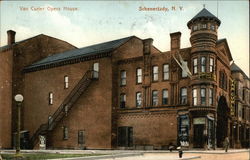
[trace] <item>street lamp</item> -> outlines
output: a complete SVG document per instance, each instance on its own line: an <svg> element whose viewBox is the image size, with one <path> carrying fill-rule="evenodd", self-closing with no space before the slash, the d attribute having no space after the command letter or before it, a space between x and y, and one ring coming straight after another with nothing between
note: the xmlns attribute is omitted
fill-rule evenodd
<svg viewBox="0 0 250 160"><path fill-rule="evenodd" d="M17 130L16 145L16 157L22 157L22 155L20 153L20 127L21 123L20 125L21 121L20 123L21 113L21 104L24 98L23 97L21 94L17 94L14 98L17 103Z"/></svg>

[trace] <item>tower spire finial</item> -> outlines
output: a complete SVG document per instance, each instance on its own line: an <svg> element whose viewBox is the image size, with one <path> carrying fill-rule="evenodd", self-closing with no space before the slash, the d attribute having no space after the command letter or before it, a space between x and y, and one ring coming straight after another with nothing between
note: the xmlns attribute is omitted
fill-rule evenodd
<svg viewBox="0 0 250 160"><path fill-rule="evenodd" d="M203 8L205 8L205 4L203 4Z"/></svg>

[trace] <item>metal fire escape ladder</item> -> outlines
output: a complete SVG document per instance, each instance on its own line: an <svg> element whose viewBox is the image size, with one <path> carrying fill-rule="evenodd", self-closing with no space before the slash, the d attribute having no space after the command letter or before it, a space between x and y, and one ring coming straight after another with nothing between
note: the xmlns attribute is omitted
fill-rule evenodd
<svg viewBox="0 0 250 160"><path fill-rule="evenodd" d="M32 147L33 148L37 141L39 137L39 135L45 135L48 131L52 131L63 118L63 117L67 115L70 110L72 109L73 105L87 88L93 80L97 80L98 78L98 71L88 70L84 75L80 81L78 83L72 90L64 100L48 121L49 122L40 125L40 126L33 135L31 139L31 143Z"/></svg>

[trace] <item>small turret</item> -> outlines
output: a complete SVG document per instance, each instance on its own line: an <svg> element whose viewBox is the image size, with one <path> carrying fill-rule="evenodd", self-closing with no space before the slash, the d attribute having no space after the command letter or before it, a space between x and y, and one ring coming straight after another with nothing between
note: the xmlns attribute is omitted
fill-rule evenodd
<svg viewBox="0 0 250 160"><path fill-rule="evenodd" d="M191 35L190 40L192 47L191 53L200 52L214 52L215 54L215 47L217 39L217 30L220 25L221 21L215 16L206 9L204 8L195 16L187 23L188 28L191 29Z"/></svg>

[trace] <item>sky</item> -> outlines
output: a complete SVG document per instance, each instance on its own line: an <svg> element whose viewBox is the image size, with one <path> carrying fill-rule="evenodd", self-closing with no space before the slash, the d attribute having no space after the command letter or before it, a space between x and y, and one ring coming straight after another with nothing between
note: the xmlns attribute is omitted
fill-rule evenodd
<svg viewBox="0 0 250 160"><path fill-rule="evenodd" d="M159 1L118 1L0 1L0 46L7 45L7 30L12 30L16 31L16 42L39 34L43 34L57 38L68 42L80 48L86 46L129 36L134 35L142 39L149 38L154 38L153 44L162 51L166 51L170 50L170 33L179 31L182 33L181 40L181 48L190 47L190 31L187 26L187 22L195 16L204 7L221 20L221 24L218 31L218 39L226 38L233 58L236 64L249 76L249 4L248 0L213 1ZM156 8L158 7L167 9L168 10L152 11L139 10L144 7L149 8Z"/></svg>

